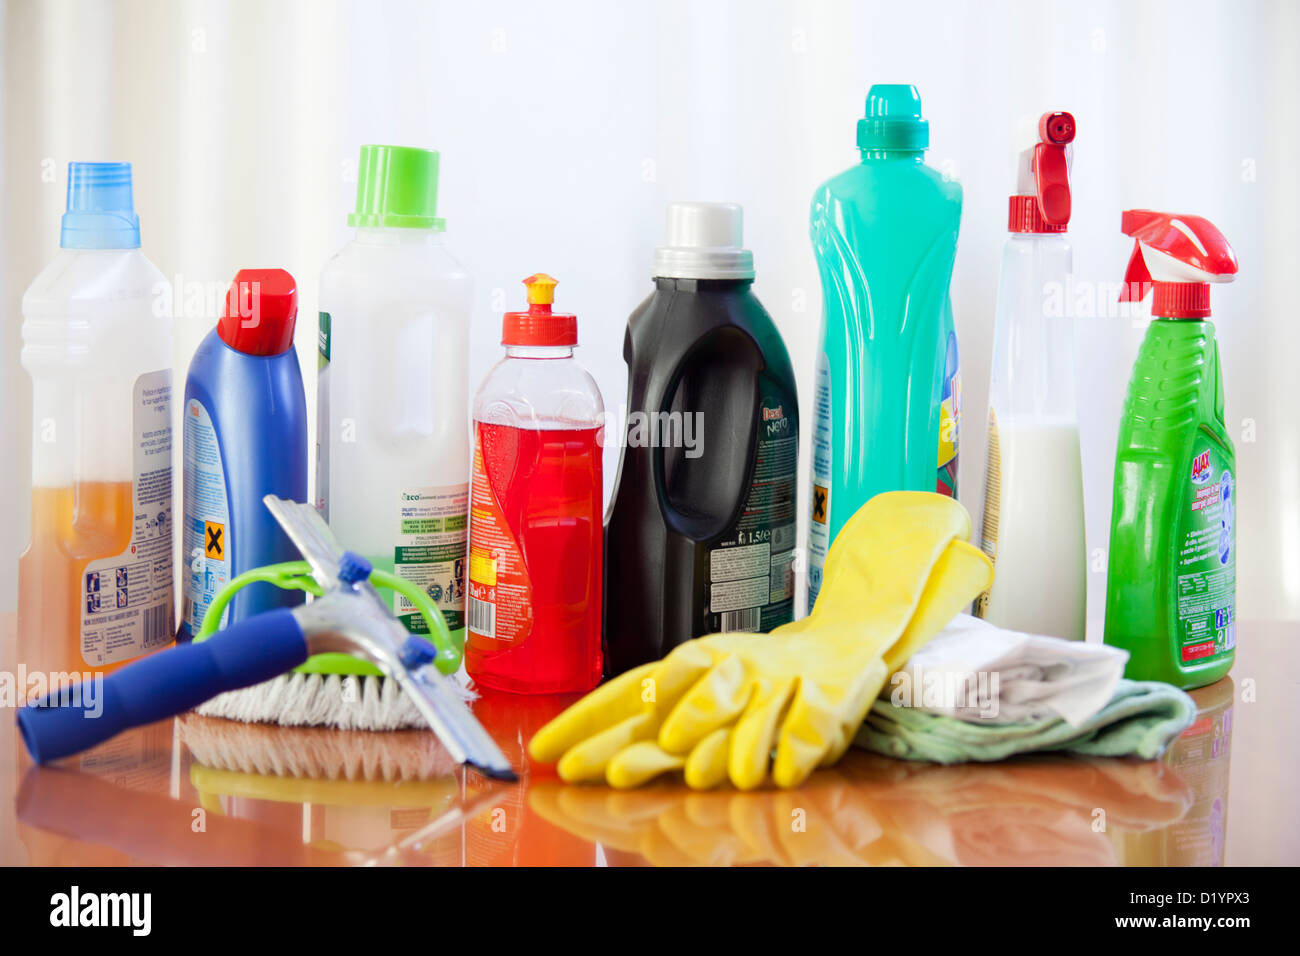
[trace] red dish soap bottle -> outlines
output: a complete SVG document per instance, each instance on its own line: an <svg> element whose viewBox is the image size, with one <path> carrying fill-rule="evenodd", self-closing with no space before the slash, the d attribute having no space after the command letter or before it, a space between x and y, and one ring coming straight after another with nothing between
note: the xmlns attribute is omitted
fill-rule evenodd
<svg viewBox="0 0 1300 956"><path fill-rule="evenodd" d="M526 279L529 311L505 314L502 339L507 354L488 374L475 397L469 537L466 668L476 683L492 689L529 694L584 692L598 684L602 671L602 457L604 413L600 392L592 376L573 358L578 335L575 315L552 312L555 279L541 273Z"/></svg>

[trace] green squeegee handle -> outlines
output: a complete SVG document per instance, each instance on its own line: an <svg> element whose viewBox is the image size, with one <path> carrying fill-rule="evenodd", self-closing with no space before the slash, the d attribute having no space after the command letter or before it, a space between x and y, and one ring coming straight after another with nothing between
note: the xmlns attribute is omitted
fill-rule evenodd
<svg viewBox="0 0 1300 956"><path fill-rule="evenodd" d="M297 589L318 597L324 592L311 575L311 568L307 561L292 561L258 567L236 576L217 594L204 616L202 626L193 640L202 641L217 631L226 608L236 592L247 585L258 582L268 583L285 590ZM415 606L429 626L428 638L439 651L433 663L442 674L451 674L458 671L464 651L453 638L441 613L424 592L411 582L379 569L372 569L368 578L374 586L401 594ZM322 654L312 658L303 668L318 672L359 674L381 673L376 667L343 654Z"/></svg>

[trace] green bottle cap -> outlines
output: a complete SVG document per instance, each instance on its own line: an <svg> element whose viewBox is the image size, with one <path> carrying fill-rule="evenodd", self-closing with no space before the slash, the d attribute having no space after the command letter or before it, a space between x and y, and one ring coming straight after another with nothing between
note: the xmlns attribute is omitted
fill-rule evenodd
<svg viewBox="0 0 1300 956"><path fill-rule="evenodd" d="M920 96L915 86L908 84L875 84L870 88L866 103L866 116L857 123L857 144L859 149L906 150L924 150L929 146L928 123L922 116Z"/></svg>
<svg viewBox="0 0 1300 956"><path fill-rule="evenodd" d="M355 212L348 217L348 224L355 227L389 227L443 230L446 222L436 216L439 152L417 148L383 145L365 145L361 147Z"/></svg>

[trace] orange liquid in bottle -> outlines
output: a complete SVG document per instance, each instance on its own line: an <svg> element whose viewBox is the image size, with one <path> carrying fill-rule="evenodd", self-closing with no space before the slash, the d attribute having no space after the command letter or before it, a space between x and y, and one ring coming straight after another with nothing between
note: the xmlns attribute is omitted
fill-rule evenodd
<svg viewBox="0 0 1300 956"><path fill-rule="evenodd" d="M31 544L20 560L18 623L19 656L29 672L51 673L93 671L108 673L130 663L92 664L82 659L81 620L84 609L83 575L89 561L118 555L130 547L133 525L131 481L116 482L89 482L57 488L39 487L33 488Z"/></svg>

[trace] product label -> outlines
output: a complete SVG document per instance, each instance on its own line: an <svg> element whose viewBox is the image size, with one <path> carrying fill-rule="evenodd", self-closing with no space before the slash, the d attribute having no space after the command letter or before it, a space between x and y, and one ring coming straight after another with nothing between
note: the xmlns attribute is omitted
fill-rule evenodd
<svg viewBox="0 0 1300 956"><path fill-rule="evenodd" d="M996 567L1001 500L1001 460L1000 437L994 408L990 407L989 412L987 457L986 464L985 502L983 515L981 547ZM987 611L991 593L985 590L976 600L973 611L976 616L983 617Z"/></svg>
<svg viewBox="0 0 1300 956"><path fill-rule="evenodd" d="M1182 663L1200 662L1223 658L1235 649L1235 512L1236 490L1230 462L1218 445L1208 445L1195 452L1190 472L1186 477L1187 505L1178 529L1179 558L1177 582L1179 634Z"/></svg>
<svg viewBox="0 0 1300 956"><path fill-rule="evenodd" d="M171 372L167 369L139 376L133 390L133 462L132 493L133 523L130 543L121 554L88 562L82 576L81 656L92 667L127 661L171 642L175 636L173 599L171 421Z"/></svg>
<svg viewBox="0 0 1300 956"><path fill-rule="evenodd" d="M476 423L476 438L473 456L470 515L472 525L469 576L468 625L471 638L477 637L499 642L501 647L515 646L527 638L533 627L532 584L523 553L492 487L485 465L480 426Z"/></svg>
<svg viewBox="0 0 1300 956"><path fill-rule="evenodd" d="M196 635L213 600L231 578L232 527L229 518L229 499L219 442L206 408L199 400L191 399L186 405L183 430L183 498L182 561L186 571L182 589L182 623L189 626L191 635ZM228 619L228 608L218 626L224 627Z"/></svg>
<svg viewBox="0 0 1300 956"><path fill-rule="evenodd" d="M754 479L742 512L729 538L716 544L709 552L709 589L707 630L712 633L739 631L766 632L793 619L795 519L797 457L796 410L785 407L782 397L771 395L760 400Z"/></svg>
<svg viewBox="0 0 1300 956"><path fill-rule="evenodd" d="M328 492L329 488L329 465L330 409L329 396L332 319L329 313L320 311L318 333L317 416L316 441L316 506L325 520L329 520Z"/></svg>
<svg viewBox="0 0 1300 956"><path fill-rule="evenodd" d="M400 492L397 543L394 556L394 574L421 588L442 614L449 630L454 631L464 627L468 484L462 483L438 487L409 488ZM429 625L415 607L404 596L394 593L394 614L410 633L425 634L430 633Z"/></svg>
<svg viewBox="0 0 1300 956"><path fill-rule="evenodd" d="M814 425L811 455L812 478L808 565L808 612L812 610L821 586L823 569L829 546L829 527L832 461L831 398L831 380L827 356L822 352L817 357L814 388Z"/></svg>
<svg viewBox="0 0 1300 956"><path fill-rule="evenodd" d="M949 332L940 400L940 426L939 431L937 493L955 498L957 494L960 417L960 383L958 350L955 332Z"/></svg>

